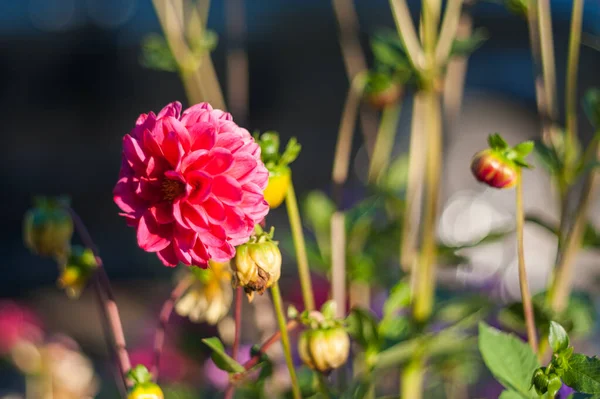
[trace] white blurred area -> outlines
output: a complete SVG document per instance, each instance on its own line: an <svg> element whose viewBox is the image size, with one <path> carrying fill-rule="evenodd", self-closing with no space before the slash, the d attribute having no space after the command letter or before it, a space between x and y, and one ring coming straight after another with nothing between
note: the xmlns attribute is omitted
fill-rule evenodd
<svg viewBox="0 0 600 399"><path fill-rule="evenodd" d="M470 161L476 152L487 147L487 135L496 132L501 133L511 145L525 140L539 138L540 130L535 110L513 100L479 92L469 92L466 96L461 115L451 133L446 133L444 140L444 162L442 194L437 237L447 246L467 246L478 242L491 232L514 229L515 205L515 189L497 190L478 183L470 173ZM438 275L441 284L453 289L474 288L484 289L487 294L504 301L520 300L516 251L516 235L512 233L496 242L460 250L458 254L470 258L470 263L457 267L440 267ZM526 223L524 231L525 257L529 284L533 293L545 290L550 277L556 256L557 238L552 234L534 223ZM525 213L557 225L559 216L558 198L551 184L549 176L533 156L529 157L536 167L523 173ZM579 252L574 275L574 287L584 290L596 290L598 277L600 273L600 258L598 252L588 250ZM410 130L409 117L402 119L393 157L399 156L407 152ZM359 179L365 183L367 167L364 148L357 155L354 166ZM596 192L591 209L590 219L596 228L600 228L600 193ZM402 112L410 115L412 105L406 104Z"/></svg>

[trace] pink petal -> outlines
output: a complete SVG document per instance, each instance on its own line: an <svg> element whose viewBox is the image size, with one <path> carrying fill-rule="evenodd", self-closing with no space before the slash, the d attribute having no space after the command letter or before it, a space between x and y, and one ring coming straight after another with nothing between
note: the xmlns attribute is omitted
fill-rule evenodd
<svg viewBox="0 0 600 399"><path fill-rule="evenodd" d="M146 207L146 203L135 194L132 184L131 178L123 177L117 183L113 191L113 197L114 201L121 210L126 213L138 213Z"/></svg>
<svg viewBox="0 0 600 399"><path fill-rule="evenodd" d="M211 259L217 262L226 262L233 258L235 254L235 250L231 244L226 243L219 247L208 247L208 251Z"/></svg>
<svg viewBox="0 0 600 399"><path fill-rule="evenodd" d="M149 252L157 252L167 247L170 243L170 237L172 234L172 225L159 225L152 215L151 211L148 211L140 218L137 229L137 241L140 248Z"/></svg>
<svg viewBox="0 0 600 399"><path fill-rule="evenodd" d="M228 175L239 181L242 183L247 177L251 177L251 172L257 167L258 163L257 159L248 154L235 154L234 159L233 165L228 171Z"/></svg>
<svg viewBox="0 0 600 399"><path fill-rule="evenodd" d="M220 200L226 204L230 205L234 205L238 204L242 201L242 197L243 193L240 183L231 177L226 175L218 175L213 180L212 191Z"/></svg>
<svg viewBox="0 0 600 399"><path fill-rule="evenodd" d="M200 240L197 240L193 250L191 252L192 259L195 265L203 268L207 268L206 267L210 258L205 246Z"/></svg>
<svg viewBox="0 0 600 399"><path fill-rule="evenodd" d="M187 129L184 124L177 119L169 116L160 120L163 131L164 136L166 136L172 132L176 134L185 152L190 151L191 141L190 135Z"/></svg>
<svg viewBox="0 0 600 399"><path fill-rule="evenodd" d="M136 139L129 135L125 135L123 139L123 153L129 164L137 173L143 173L145 169L145 163L146 157L139 143Z"/></svg>
<svg viewBox="0 0 600 399"><path fill-rule="evenodd" d="M233 133L227 133L222 133L217 136L217 141L215 145L218 147L222 147L228 149L232 153L233 153L245 144L241 139L239 134Z"/></svg>
<svg viewBox="0 0 600 399"><path fill-rule="evenodd" d="M158 257L164 265L170 267L174 267L178 265L179 261L175 253L173 245L171 244L162 250L157 252Z"/></svg>
<svg viewBox="0 0 600 399"><path fill-rule="evenodd" d="M227 207L225 210L226 217L223 226L229 236L237 234L244 231L246 226L244 219L244 215L239 211L235 208L231 207Z"/></svg>
<svg viewBox="0 0 600 399"><path fill-rule="evenodd" d="M254 183L250 182L242 185L243 193L243 198L241 206L245 207L248 206L252 206L261 203L264 199L264 194L260 187Z"/></svg>
<svg viewBox="0 0 600 399"><path fill-rule="evenodd" d="M179 138L176 133L171 131L165 135L162 146L162 149L165 157L169 163L173 168L177 169L184 154L184 150Z"/></svg>
<svg viewBox="0 0 600 399"><path fill-rule="evenodd" d="M225 231L223 227L219 225L210 225L208 229L198 232L198 238L202 243L208 247L214 246L219 247L223 245L227 241L227 236Z"/></svg>
<svg viewBox="0 0 600 399"><path fill-rule="evenodd" d="M158 118L166 117L168 116L172 117L179 118L179 117L182 107L181 103L177 101L176 101L166 105L159 113L157 117Z"/></svg>
<svg viewBox="0 0 600 399"><path fill-rule="evenodd" d="M208 217L205 211L202 207L198 206L194 206L186 202L182 202L180 206L182 218L186 221L187 225L194 229L195 231L204 230L208 228Z"/></svg>
<svg viewBox="0 0 600 399"><path fill-rule="evenodd" d="M147 157L147 163L145 173L148 178L157 178L162 177L166 170L170 167L167 161L161 158L157 158L153 156Z"/></svg>
<svg viewBox="0 0 600 399"><path fill-rule="evenodd" d="M144 132L146 129L153 130L156 120L156 116L152 111L148 114L141 114L136 121L136 125L132 131L131 131L130 135L140 141L142 141Z"/></svg>
<svg viewBox="0 0 600 399"><path fill-rule="evenodd" d="M149 179L142 177L138 179L134 179L134 184L136 188L136 194L141 198L147 201L152 202L156 202L162 200L162 195L160 183L157 179Z"/></svg>
<svg viewBox="0 0 600 399"><path fill-rule="evenodd" d="M224 207L222 203L218 200L213 197L209 197L202 205L208 216L209 220L213 223L217 224L223 222L226 216Z"/></svg>
<svg viewBox="0 0 600 399"><path fill-rule="evenodd" d="M208 123L204 123L200 122L195 124L188 128L192 143L191 150L194 151L200 149L204 149L209 150L213 148L216 142L217 133L216 129L213 124Z"/></svg>
<svg viewBox="0 0 600 399"><path fill-rule="evenodd" d="M159 158L163 156L163 152L161 148L161 145L164 139L164 136L161 129L151 129L153 130L145 129L143 136L143 141L144 147L149 153L151 155Z"/></svg>
<svg viewBox="0 0 600 399"><path fill-rule="evenodd" d="M202 171L193 171L186 174L187 181L190 186L191 184L192 190L188 199L191 203L196 204L200 204L204 202L208 197L211 191L212 185L212 177Z"/></svg>
<svg viewBox="0 0 600 399"><path fill-rule="evenodd" d="M174 220L173 211L173 207L171 203L166 202L162 202L150 207L149 209L153 216L159 224L165 224L172 223Z"/></svg>
<svg viewBox="0 0 600 399"><path fill-rule="evenodd" d="M223 173L229 169L233 162L233 157L229 151L223 148L215 148L209 152L210 161L205 165L204 170L213 176L218 175Z"/></svg>
<svg viewBox="0 0 600 399"><path fill-rule="evenodd" d="M184 220L183 213L181 209L181 207L183 203L183 201L179 200L177 200L173 202L172 207L173 216L177 224L181 226L186 228L190 228L190 226L188 225L186 220Z"/></svg>
<svg viewBox="0 0 600 399"><path fill-rule="evenodd" d="M187 154L182 160L180 169L185 173L189 170L195 170L202 169L210 160L208 155L208 151L201 149Z"/></svg>
<svg viewBox="0 0 600 399"><path fill-rule="evenodd" d="M174 228L174 234L173 239L174 251L178 259L184 264L189 265L192 263L192 259L191 252L195 244L197 234L192 230L179 227Z"/></svg>

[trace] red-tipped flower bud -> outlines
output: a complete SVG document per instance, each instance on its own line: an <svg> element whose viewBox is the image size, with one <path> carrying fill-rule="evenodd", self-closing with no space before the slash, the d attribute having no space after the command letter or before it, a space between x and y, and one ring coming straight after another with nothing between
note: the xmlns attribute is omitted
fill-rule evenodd
<svg viewBox="0 0 600 399"><path fill-rule="evenodd" d="M517 170L515 165L511 162L503 158L491 149L487 149L479 152L474 157L471 164L471 171L477 180L492 187L499 188L511 188L517 183Z"/></svg>

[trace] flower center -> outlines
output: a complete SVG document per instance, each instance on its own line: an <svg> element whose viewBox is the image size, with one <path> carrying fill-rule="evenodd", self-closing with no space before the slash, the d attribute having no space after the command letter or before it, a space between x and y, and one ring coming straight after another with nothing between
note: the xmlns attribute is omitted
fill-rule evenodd
<svg viewBox="0 0 600 399"><path fill-rule="evenodd" d="M161 190L163 194L163 199L167 201L171 202L185 192L185 184L179 180L163 179L161 186Z"/></svg>

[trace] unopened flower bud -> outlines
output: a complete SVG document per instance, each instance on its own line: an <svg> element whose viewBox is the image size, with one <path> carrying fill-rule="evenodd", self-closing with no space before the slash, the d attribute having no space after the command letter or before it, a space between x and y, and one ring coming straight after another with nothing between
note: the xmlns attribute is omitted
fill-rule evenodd
<svg viewBox="0 0 600 399"><path fill-rule="evenodd" d="M291 172L289 167L284 167L269 171L269 178L267 187L264 192L264 196L271 209L279 207L284 200L291 182Z"/></svg>
<svg viewBox="0 0 600 399"><path fill-rule="evenodd" d="M69 255L66 263L63 267L61 274L57 282L58 286L66 291L67 295L72 298L78 298L96 269L99 265L93 252L91 249L78 246L74 246Z"/></svg>
<svg viewBox="0 0 600 399"><path fill-rule="evenodd" d="M511 188L517 183L517 170L515 165L502 157L491 149L478 152L474 157L471 164L471 171L477 180L490 186L496 188Z"/></svg>
<svg viewBox="0 0 600 399"><path fill-rule="evenodd" d="M59 258L65 258L69 251L70 242L73 232L73 222L70 215L64 207L64 200L60 199L51 199L41 198L36 200L36 206L25 214L23 227L24 233L24 241L27 247L38 255Z"/></svg>
<svg viewBox="0 0 600 399"><path fill-rule="evenodd" d="M349 353L350 343L349 335L342 326L336 326L328 328L307 329L301 334L298 345L299 354L303 362L310 368L323 373L327 373L332 370L341 366L347 361Z"/></svg>
<svg viewBox="0 0 600 399"><path fill-rule="evenodd" d="M255 291L262 295L266 289L279 280L281 271L281 266L282 260L281 253L276 242L271 241L268 234L262 233L259 235L251 238L251 241L236 248L236 255L233 260L232 267L236 284L243 287L250 301Z"/></svg>
<svg viewBox="0 0 600 399"><path fill-rule="evenodd" d="M562 386L562 382L559 376L555 374L550 374L548 377L548 387L547 385L548 398L554 398L559 390L560 390Z"/></svg>
<svg viewBox="0 0 600 399"><path fill-rule="evenodd" d="M548 390L549 379L545 372L545 367L537 369L534 373L531 383L535 388L536 392L540 395L545 394Z"/></svg>
<svg viewBox="0 0 600 399"><path fill-rule="evenodd" d="M369 76L369 80L365 89L368 101L375 109L381 109L393 105L399 101L403 94L403 87L391 77L382 73L374 73Z"/></svg>
<svg viewBox="0 0 600 399"><path fill-rule="evenodd" d="M128 395L128 399L164 399L164 395L162 390L156 383L148 382L150 383L137 384Z"/></svg>

